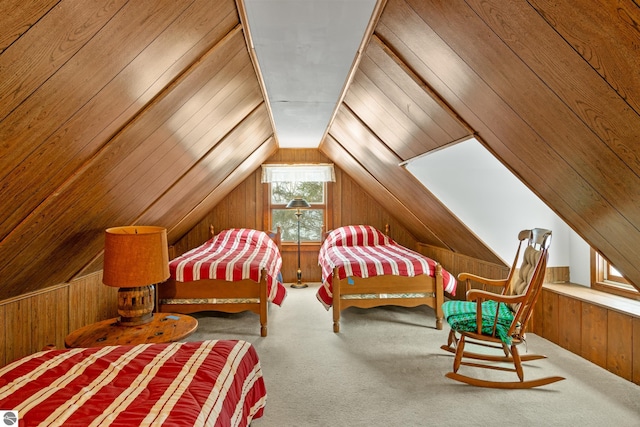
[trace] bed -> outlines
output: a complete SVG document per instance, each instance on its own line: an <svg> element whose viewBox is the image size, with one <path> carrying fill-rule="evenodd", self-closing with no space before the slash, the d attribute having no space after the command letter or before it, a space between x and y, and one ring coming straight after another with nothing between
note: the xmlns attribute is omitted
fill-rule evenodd
<svg viewBox="0 0 640 427"><path fill-rule="evenodd" d="M216 311L230 313L253 311L259 315L261 328L260 333L262 337L267 336L267 315L269 302L281 305L286 296L286 289L281 280L280 271L282 260L279 248L280 230L270 235L262 231L243 228L232 228L216 234L204 244L173 259L169 264L171 276L167 281L159 285L157 291L157 311L189 314L202 311Z"/></svg>
<svg viewBox="0 0 640 427"><path fill-rule="evenodd" d="M210 340L198 342L101 347L42 351L18 360L0 369L0 406L4 411L4 424L14 416L20 417L19 426L130 426L137 425L202 426L227 425L248 426L252 420L262 417L266 401L266 390L257 353L251 344L238 340Z"/></svg>
<svg viewBox="0 0 640 427"><path fill-rule="evenodd" d="M426 305L435 309L436 329L443 329L443 314L441 306L444 301L444 291L454 295L457 283L455 278L434 260L400 245L376 228L366 225L351 225L337 228L328 233L320 249L318 260L322 270L322 283L316 295L318 299L328 311L333 306L333 329L336 333L340 331L340 312L349 307L368 308L387 305L410 307Z"/></svg>

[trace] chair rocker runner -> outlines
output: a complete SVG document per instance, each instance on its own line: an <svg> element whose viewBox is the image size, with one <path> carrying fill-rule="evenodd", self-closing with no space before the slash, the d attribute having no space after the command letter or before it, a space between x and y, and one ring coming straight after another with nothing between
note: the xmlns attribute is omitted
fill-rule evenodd
<svg viewBox="0 0 640 427"><path fill-rule="evenodd" d="M543 355L519 355L518 346L525 341L525 330L533 312L534 305L541 291L545 273L551 236L551 230L537 229L521 231L518 236L520 243L512 266L506 279L498 280L489 279L462 272L458 277L459 282L466 282L467 289L466 301L447 301L443 305L444 316L451 327L447 345L443 345L441 349L454 353L453 371L445 374L449 378L475 386L507 389L530 388L549 384L566 378L554 376L525 381L522 362L545 358ZM492 381L464 375L457 373L461 365L471 367L513 372L517 374L519 381ZM465 351L465 344L473 344L499 350L504 354L498 355ZM516 268L522 247L525 247L520 268ZM481 289L471 288L471 282L483 284ZM500 293L487 291L487 286L501 289ZM513 368L500 366L499 362L513 363ZM468 362L468 358L481 362Z"/></svg>

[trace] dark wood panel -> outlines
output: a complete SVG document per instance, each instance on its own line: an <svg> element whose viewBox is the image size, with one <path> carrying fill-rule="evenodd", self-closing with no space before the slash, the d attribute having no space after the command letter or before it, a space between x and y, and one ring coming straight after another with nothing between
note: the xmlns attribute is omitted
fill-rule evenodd
<svg viewBox="0 0 640 427"><path fill-rule="evenodd" d="M212 136L222 137L237 125L229 119L235 117L239 122L263 100L252 70L241 33L237 31L229 43L234 53L221 62L215 54L207 56L198 68L175 85L147 111L108 144L99 155L93 158L90 166L75 176L52 198L38 207L37 212L6 240L0 249L7 261L0 268L15 284L3 289L7 296L20 291L31 290L46 285L36 265L43 263L47 265L48 273L44 279L54 283L63 282L90 261L87 254L99 253L102 249L104 228L118 224L129 224L145 212L170 184L165 175L168 171L177 180L216 143ZM189 164L164 155L177 147L194 154ZM83 206L84 215L78 218L67 215L79 206ZM190 131L182 135L177 129L188 122ZM221 78L217 74L233 73L237 79ZM205 128L196 128L198 123L204 123ZM206 121L207 115L218 119ZM253 85L249 84L249 76L253 76ZM36 238L38 245L29 246ZM242 70L246 70L246 76L242 79ZM253 141L254 147L262 141ZM29 253L20 253L28 247Z"/></svg>
<svg viewBox="0 0 640 427"><path fill-rule="evenodd" d="M402 161L416 156L427 150L422 144L433 147L437 145L428 134L423 131L412 122L388 99L387 95L381 92L365 74L358 72L355 76L344 99L344 103L392 150Z"/></svg>
<svg viewBox="0 0 640 427"><path fill-rule="evenodd" d="M363 165L365 169L403 204L411 209L423 224L427 224L444 244L448 248L457 252L492 262L500 262L499 258L472 234L467 229L450 211L411 174L399 165L400 159L383 144L343 105L338 112L330 130L330 135L344 147L348 147L347 151Z"/></svg>
<svg viewBox="0 0 640 427"><path fill-rule="evenodd" d="M2 5L3 11L0 15L0 54L25 33L54 6L58 3L58 0L34 0L27 2L23 0L4 0Z"/></svg>
<svg viewBox="0 0 640 427"><path fill-rule="evenodd" d="M68 63L89 41L106 26L127 2L123 0L113 1L103 0L90 7L74 1L61 2L44 16L38 16L40 22L0 55L0 68L2 75L0 82L0 121L50 79L65 65L69 67L74 66ZM23 2L28 7L39 6L35 2ZM7 15L12 16L14 11L22 10L22 7L16 7ZM64 22L64 30L60 31L61 22ZM50 7L52 5L44 4L39 7ZM28 12L44 12L42 9ZM8 14L2 13L1 20Z"/></svg>
<svg viewBox="0 0 640 427"><path fill-rule="evenodd" d="M633 318L633 333L631 338L633 347L632 348L633 359L632 366L633 366L632 381L636 384L640 385L640 318Z"/></svg>
<svg viewBox="0 0 640 427"><path fill-rule="evenodd" d="M534 6L549 25L553 27L590 66L636 111L640 115L640 74L628 70L640 70L640 57L638 53L638 39L640 35L640 8L637 2L632 0L612 1L578 1L570 4L545 0L531 0L527 2ZM577 9L581 13L574 13Z"/></svg>
<svg viewBox="0 0 640 427"><path fill-rule="evenodd" d="M143 217L145 223L177 224L196 207L206 199L237 168L241 166L258 147L272 135L271 126L265 105L261 106L252 112L234 129L207 154L202 157L199 161L175 182ZM252 164L261 159L256 159L248 162L247 166ZM246 203L252 203L250 198Z"/></svg>
<svg viewBox="0 0 640 427"><path fill-rule="evenodd" d="M350 86L344 101L401 159L406 160L417 155L439 148L470 134L445 107L440 101L432 98L425 84L400 63L398 58L376 36L369 45L360 62L358 72Z"/></svg>
<svg viewBox="0 0 640 427"><path fill-rule="evenodd" d="M111 26L126 25L115 18L71 61L7 118L0 126L0 132L12 154L1 159L5 176L0 187L0 197L14 200L13 204L0 206L0 239L16 225L90 159L103 146L105 141L121 129L169 84L237 24L237 17L224 10L223 4L235 11L232 4L222 3L213 8L207 2L199 1L178 18L170 22L160 22L146 30L155 38L150 42L144 37L136 38L139 25L136 18L132 24L136 29L131 36L135 42L110 33L117 30ZM87 76L81 90L63 90L75 74ZM103 44L114 40L115 45L123 44L128 46L127 55L111 48L108 52ZM87 65L96 66L94 56L106 61L99 74L86 71ZM179 50L170 46L177 40L184 41ZM203 25L206 19L219 27L211 28ZM231 55L220 45L221 57ZM30 117L37 113L45 120ZM129 12L144 15L144 10ZM145 24L151 26L155 19ZM149 67L149 61L153 61L154 66ZM119 18L126 21L128 15ZM12 144L20 146L15 150Z"/></svg>
<svg viewBox="0 0 640 427"><path fill-rule="evenodd" d="M580 301L575 299L560 295L558 298L558 344L562 347L576 354L580 354L582 338L581 335L581 321L582 309Z"/></svg>
<svg viewBox="0 0 640 427"><path fill-rule="evenodd" d="M633 324L631 316L610 310L607 319L607 352L606 356L607 362L606 368L611 372L628 380L632 381L632 340L631 342Z"/></svg>
<svg viewBox="0 0 640 427"><path fill-rule="evenodd" d="M548 292L542 293L542 300L537 303L542 305L544 314L542 319L543 325L544 337L550 341L559 344L560 333L559 316L560 307L559 306L559 298L558 294Z"/></svg>
<svg viewBox="0 0 640 427"><path fill-rule="evenodd" d="M582 342L580 355L584 358L606 369L607 365L607 335L608 331L607 314L607 309L586 302L582 302Z"/></svg>
<svg viewBox="0 0 640 427"><path fill-rule="evenodd" d="M572 141L580 137L593 138L592 132L584 127L576 134L567 135L571 126L579 126L574 115L565 108L559 116L550 117L548 112L562 107L547 86L540 88L540 81L486 25L473 10L465 13L466 5L425 2L411 2L411 8L399 0L389 1L382 17L383 26L378 25L377 33L384 32L385 43L390 44L424 80L429 82L456 111L473 127L492 152L513 171L591 244L606 253L631 277L640 277L637 266L630 262L637 249L632 248L639 230L588 182L602 176L603 170L593 163L599 156L592 153L586 164L576 165L574 154L578 151L587 152L581 144L566 159L561 157L555 149L561 150L567 136ZM531 111L520 112L528 122L515 112L514 108L520 111L536 99L533 112L546 105L547 97L550 102L549 110L542 110L533 115ZM640 187L623 180L618 191L627 192ZM553 139L555 144L553 150L542 137L541 133ZM471 44L462 34L473 37L482 43ZM570 121L568 127L558 121L558 117L566 117ZM525 104L507 104L505 100L512 101L516 98ZM530 76L525 85L515 86L523 81L523 76ZM626 210L633 216L632 208L627 204ZM572 166L581 168L580 174ZM621 197L615 203L629 198ZM557 122L559 127L548 125Z"/></svg>
<svg viewBox="0 0 640 427"><path fill-rule="evenodd" d="M377 200L387 211L392 212L397 219L417 238L424 242L440 246L446 246L431 230L429 226L422 223L411 210L408 209L397 197L370 174L332 137L328 136L320 146L320 150L335 161L335 164L345 171L349 176ZM336 219L335 224L349 225L341 216L343 215L342 210L346 211L348 209L340 209L340 218ZM341 200L345 200L341 196Z"/></svg>
<svg viewBox="0 0 640 427"><path fill-rule="evenodd" d="M192 248L202 243L202 239L190 240L192 224L196 224L193 229L208 230L209 225L213 225L217 228L225 228L243 226L260 229L265 229L265 225L261 221L261 216L256 215L252 222L245 224L235 224L230 212L226 208L226 204L231 202L225 199L239 186L250 185L257 194L250 194L245 191L248 203L252 203L251 199L256 198L256 204L260 203L261 193L261 188L255 185L256 179L255 175L260 173L259 167L270 154L277 150L275 140L271 138L258 148L244 161L235 169L231 175L221 183L216 188L169 231L170 241L175 241L177 246L186 237L188 241L184 248ZM252 183L244 184L248 180ZM176 242L179 237L180 242Z"/></svg>

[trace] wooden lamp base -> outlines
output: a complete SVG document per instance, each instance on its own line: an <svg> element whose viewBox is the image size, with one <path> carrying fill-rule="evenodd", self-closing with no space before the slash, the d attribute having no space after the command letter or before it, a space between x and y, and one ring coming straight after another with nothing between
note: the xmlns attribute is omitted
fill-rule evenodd
<svg viewBox="0 0 640 427"><path fill-rule="evenodd" d="M118 324L125 326L134 326L148 323L152 321L155 297L155 289L153 285L129 288L119 288L118 293Z"/></svg>

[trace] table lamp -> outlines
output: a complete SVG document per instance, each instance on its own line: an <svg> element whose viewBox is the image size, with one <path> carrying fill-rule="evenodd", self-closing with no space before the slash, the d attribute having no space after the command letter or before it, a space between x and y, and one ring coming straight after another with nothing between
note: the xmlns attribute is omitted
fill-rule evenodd
<svg viewBox="0 0 640 427"><path fill-rule="evenodd" d="M169 269L167 235L165 228L153 226L124 226L109 228L105 231L105 240L103 282L107 286L118 287L118 306L119 324L129 326L144 324L152 320L155 301L155 284L163 282L170 276Z"/></svg>

